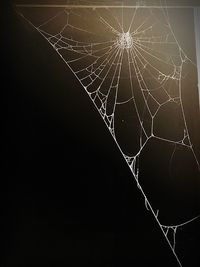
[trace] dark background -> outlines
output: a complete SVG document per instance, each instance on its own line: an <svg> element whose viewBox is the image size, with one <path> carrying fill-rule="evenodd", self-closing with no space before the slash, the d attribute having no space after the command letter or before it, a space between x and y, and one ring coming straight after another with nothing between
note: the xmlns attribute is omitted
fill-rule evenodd
<svg viewBox="0 0 200 267"><path fill-rule="evenodd" d="M12 5L7 4L3 10L2 21L3 28L1 38L3 46L1 50L1 72L2 76L1 89L5 99L3 109L3 130L2 145L3 165L1 179L1 244L3 248L1 252L1 266L139 266L172 267L178 265L153 216L145 209L143 197L137 187L127 166L103 122L89 98L73 75L43 38L22 19L15 12ZM199 266L200 259L198 255L197 238L199 234L199 222L197 221L187 227L184 233L177 242L185 242L183 248L179 253L184 266Z"/></svg>

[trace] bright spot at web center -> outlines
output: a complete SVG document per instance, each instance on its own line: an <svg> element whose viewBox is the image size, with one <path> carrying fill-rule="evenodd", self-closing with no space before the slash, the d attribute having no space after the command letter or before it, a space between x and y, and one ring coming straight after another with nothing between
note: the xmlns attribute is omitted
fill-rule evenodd
<svg viewBox="0 0 200 267"><path fill-rule="evenodd" d="M118 40L118 44L120 47L120 48L124 49L128 49L132 47L133 45L133 39L130 33L131 32L128 32L120 34Z"/></svg>

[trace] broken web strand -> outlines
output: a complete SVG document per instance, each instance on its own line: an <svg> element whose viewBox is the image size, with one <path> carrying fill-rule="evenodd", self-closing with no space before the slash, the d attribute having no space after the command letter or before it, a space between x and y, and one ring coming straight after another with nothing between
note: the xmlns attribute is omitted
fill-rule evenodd
<svg viewBox="0 0 200 267"><path fill-rule="evenodd" d="M182 66L188 58L181 48L176 39L171 27L168 14L164 12L166 19L167 25L170 31L166 36L154 37L152 32L152 37L145 37L144 33L148 31L152 31L153 25L149 26L145 29L142 29L148 19L148 17L139 25L137 29L132 32L131 31L135 16L139 8L136 7L130 24L128 32L124 32L123 27L123 11L122 14L122 26L116 16L115 19L122 30L121 32L114 27L102 17L98 15L99 21L115 36L115 40L98 43L91 43L81 42L74 39L63 36L63 33L68 26L72 27L74 30L86 32L91 34L95 33L70 25L69 18L70 14L76 13L70 9L66 9L60 12L42 24L38 26L33 25L30 21L23 16L51 45L72 71L90 97L99 112L115 141L120 151L124 157L137 183L138 187L144 196L146 208L151 211L156 220L180 266L182 265L175 252L176 236L177 229L195 220L198 216L182 224L169 226L161 224L159 220L159 210L154 211L150 203L139 182L139 160L141 152L147 143L152 137L163 141L172 143L175 147L172 153L171 162L176 149L176 145L181 145L190 148L194 155L198 166L199 164L191 143L186 121L182 100L181 89ZM129 156L124 153L115 135L115 127L114 123L115 109L117 105L122 105L129 101L133 101L140 126L140 148L137 154ZM181 106L185 126L183 139L179 141L174 141L154 135L153 119L159 111L161 106L170 101L177 101ZM152 47L148 47L149 43L153 44L162 42L168 44L168 37L169 33L173 35L175 42L179 48L179 55L181 59L181 64L177 67L171 59L170 64L174 67L174 71L170 74L166 74L150 63L142 53L144 52L161 62L166 63L163 59L154 55L154 51ZM122 62L124 53L128 54L129 75L131 86L132 94L131 98L125 101L119 102L117 98L119 87L119 82L122 66ZM148 68L149 66L159 74L157 78L149 70L148 73L152 79L156 79L160 80L160 86L170 98L161 104L153 96L151 92L158 89L149 89L143 77L143 70ZM58 34L52 35L41 28L46 25L58 16L63 12L67 15L66 23ZM135 70L137 80L145 103L142 115L141 117L135 100L131 67L131 63ZM75 70L69 65L72 63L88 57L88 55L96 56L96 60L85 68L89 74L80 78L80 73L85 69ZM178 97L173 97L168 93L164 86L169 79L177 80L179 88L179 93ZM109 75L110 70L114 65L114 74L109 87L107 93L102 93L100 88ZM80 57L73 60L66 60L60 52L63 48L69 51L79 53ZM151 115L151 135L147 134L146 130L143 124L146 109ZM110 115L106 114L107 105L109 102L109 93L115 89L115 93L113 109ZM157 111L153 114L148 104L148 100L150 95L158 105ZM91 93L88 88L93 85L98 77L102 81L97 88ZM103 49L98 49L98 46L103 44L109 49L105 52ZM105 59L100 64L94 65L105 56ZM171 241L169 237L170 232L173 232L173 240ZM97 98L101 103L100 107L96 104ZM183 143L186 138L189 140L189 144ZM143 132L145 136L145 142L141 137ZM144 96L147 91L148 97ZM117 82L113 83L116 77ZM89 77L89 82L85 80ZM102 78L103 71L105 72ZM92 74L95 77L91 78ZM97 54L102 52L99 56Z"/></svg>

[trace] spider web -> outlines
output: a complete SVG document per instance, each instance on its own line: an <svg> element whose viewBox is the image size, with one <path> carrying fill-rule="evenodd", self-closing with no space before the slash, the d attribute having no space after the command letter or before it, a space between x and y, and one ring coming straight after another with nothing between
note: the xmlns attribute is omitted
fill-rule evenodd
<svg viewBox="0 0 200 267"><path fill-rule="evenodd" d="M146 3L141 2L131 8L104 7L102 1L99 7L97 2L91 7L78 6L88 3L84 1L79 1L76 6L67 5L62 7L20 7L20 14L31 23L36 30L41 33L64 61L74 74L85 90L101 116L129 167L139 189L144 197L146 209L151 211L166 239L180 266L181 264L176 253L176 233L179 228L195 220L199 216L192 216L188 219L173 218L172 222L162 223L162 206L156 203L148 190L143 178L149 174L144 171L144 163L148 155L152 156L154 152L154 145L160 152L159 157L165 157L162 148L166 147L169 151L166 162L168 166L167 175L170 179L177 176L175 170L176 158L182 153L189 157L193 167L192 175L199 177L200 166L195 151L189 129L182 96L182 81L188 74L188 68L196 65L186 54L180 46L171 26L167 7L144 8Z"/></svg>

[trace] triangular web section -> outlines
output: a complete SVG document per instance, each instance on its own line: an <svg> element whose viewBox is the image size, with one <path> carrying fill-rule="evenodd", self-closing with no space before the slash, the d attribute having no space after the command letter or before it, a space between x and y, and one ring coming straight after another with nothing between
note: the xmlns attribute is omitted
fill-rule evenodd
<svg viewBox="0 0 200 267"><path fill-rule="evenodd" d="M195 168L194 175L199 176L198 168L199 164L192 145L182 103L181 88L182 70L185 63L189 64L189 60L178 43L172 29L166 8L142 8L138 6L127 9L112 7L108 8L100 7L56 6L52 7L26 6L17 6L18 12L47 40L72 71L94 104L114 139L130 169L139 189L144 196L146 208L151 211L181 267L181 264L175 251L175 239L179 221L186 220L183 213L179 218L179 209L183 210L181 201L174 209L171 218L172 222L167 226L161 222L160 215L163 219L172 206L175 198L171 198L170 190L174 182L173 178L178 176L173 163L177 161L177 156L180 150L190 153L193 168ZM166 189L169 200L157 199L162 196L157 188L159 184ZM166 187L166 180L161 184L162 177L170 180L172 184ZM159 181L157 185L148 187L151 179L155 182ZM149 175L146 175L146 169L150 170ZM158 171L159 166L162 170Z"/></svg>

